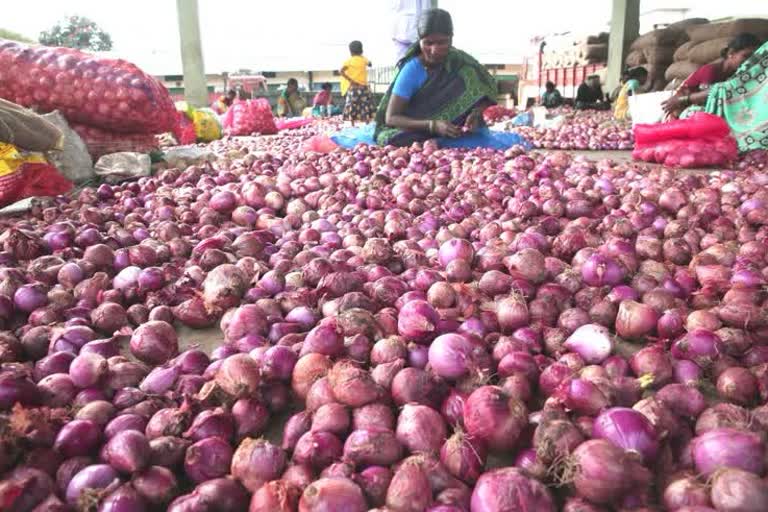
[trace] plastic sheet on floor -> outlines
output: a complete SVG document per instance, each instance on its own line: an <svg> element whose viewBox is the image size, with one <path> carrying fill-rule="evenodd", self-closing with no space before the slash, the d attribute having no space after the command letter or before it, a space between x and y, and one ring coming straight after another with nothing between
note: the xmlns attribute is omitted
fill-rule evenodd
<svg viewBox="0 0 768 512"><path fill-rule="evenodd" d="M489 148L499 150L505 150L516 145L521 145L527 150L531 149L532 145L529 140L519 134L508 132L496 132L484 127L475 132L455 139L441 137L437 139L439 147L458 148ZM374 138L374 123L357 127L351 127L331 135L331 140L340 146L350 150L360 143L372 145L376 145Z"/></svg>

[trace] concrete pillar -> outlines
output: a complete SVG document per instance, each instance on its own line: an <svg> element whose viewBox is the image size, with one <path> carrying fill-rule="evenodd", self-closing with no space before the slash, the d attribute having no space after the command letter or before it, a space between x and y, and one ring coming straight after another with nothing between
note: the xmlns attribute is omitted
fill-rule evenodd
<svg viewBox="0 0 768 512"><path fill-rule="evenodd" d="M612 12L611 19L606 80L606 90L611 92L619 83L628 47L639 36L640 0L612 0Z"/></svg>
<svg viewBox="0 0 768 512"><path fill-rule="evenodd" d="M177 8L184 78L184 84L185 100L195 107L205 107L208 103L208 95L202 51L197 0L177 0Z"/></svg>

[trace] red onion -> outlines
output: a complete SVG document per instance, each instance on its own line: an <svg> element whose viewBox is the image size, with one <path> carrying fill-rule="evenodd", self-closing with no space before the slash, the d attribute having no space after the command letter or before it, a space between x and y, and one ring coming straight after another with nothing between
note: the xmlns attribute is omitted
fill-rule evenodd
<svg viewBox="0 0 768 512"><path fill-rule="evenodd" d="M294 486L281 480L275 480L265 484L254 493L250 503L249 512L292 512L297 509L301 491Z"/></svg>
<svg viewBox="0 0 768 512"><path fill-rule="evenodd" d="M246 489L255 492L264 483L278 478L282 473L286 464L286 457L284 452L278 447L264 440L245 439L239 445L232 458L232 475L240 481Z"/></svg>
<svg viewBox="0 0 768 512"><path fill-rule="evenodd" d="M113 491L121 484L117 473L111 466L103 464L96 464L84 468L71 478L66 491L66 501L69 505L74 506L89 493L102 490L106 493Z"/></svg>
<svg viewBox="0 0 768 512"><path fill-rule="evenodd" d="M341 456L342 450L342 444L336 436L328 432L312 432L310 431L301 436L297 442L293 454L293 460L300 464L305 464L313 467L317 469L322 469L326 467Z"/></svg>
<svg viewBox="0 0 768 512"><path fill-rule="evenodd" d="M647 470L635 462L620 448L607 441L598 439L584 442L574 451L573 456L576 467L573 477L573 485L577 493L581 496L596 504L609 504L648 480L649 476Z"/></svg>
<svg viewBox="0 0 768 512"><path fill-rule="evenodd" d="M389 430L372 428L366 429L354 430L347 438L343 448L344 459L359 465L389 465L394 463L402 457L402 448L394 433Z"/></svg>
<svg viewBox="0 0 768 512"><path fill-rule="evenodd" d="M768 484L762 479L751 473L737 469L727 469L714 474L711 493L712 503L717 511L730 512L744 511L748 512L763 510L768 506Z"/></svg>
<svg viewBox="0 0 768 512"><path fill-rule="evenodd" d="M706 432L693 440L692 447L693 458L697 471L708 477L721 468L734 468L762 475L765 467L765 448L761 437L754 433L728 428L721 428Z"/></svg>
<svg viewBox="0 0 768 512"><path fill-rule="evenodd" d="M651 423L640 413L631 409L618 407L609 409L603 412L596 418L593 429L593 437L599 439L606 439L627 451L639 453L644 461L652 461L658 452L659 446L657 435Z"/></svg>
<svg viewBox="0 0 768 512"><path fill-rule="evenodd" d="M409 340L417 342L422 342L427 341L435 330L436 324L439 318L437 313L426 301L414 300L406 304L401 310L398 319L398 330L399 334Z"/></svg>
<svg viewBox="0 0 768 512"><path fill-rule="evenodd" d="M321 478L305 489L299 503L299 512L321 512L335 510L347 512L364 512L368 510L362 491L354 482L345 478Z"/></svg>
<svg viewBox="0 0 768 512"><path fill-rule="evenodd" d="M620 303L615 326L617 334L625 338L633 339L637 339L652 333L655 329L660 315L651 307L634 301L626 300Z"/></svg>
<svg viewBox="0 0 768 512"><path fill-rule="evenodd" d="M473 512L490 512L502 510L533 510L545 512L553 512L557 510L554 500L549 491L542 483L530 478L516 468L508 468L497 469L484 473L478 480L471 497L471 508Z"/></svg>
<svg viewBox="0 0 768 512"><path fill-rule="evenodd" d="M608 330L602 326L594 324L588 324L580 327L573 332L565 342L565 347L577 353L583 358L586 363L595 364L600 364L609 356L613 348L613 341Z"/></svg>
<svg viewBox="0 0 768 512"><path fill-rule="evenodd" d="M153 466L148 468L143 472L136 475L133 477L131 484L138 494L149 504L156 507L163 506L170 502L177 495L179 490L177 480L172 471L166 468L158 466Z"/></svg>
<svg viewBox="0 0 768 512"><path fill-rule="evenodd" d="M217 437L209 437L191 445L187 450L184 460L184 469L187 476L194 482L199 483L226 475L229 470L233 454L233 450L227 442Z"/></svg>
<svg viewBox="0 0 768 512"><path fill-rule="evenodd" d="M151 364L162 364L178 353L178 340L175 331L171 325L165 322L159 321L150 321L136 329L132 335L130 344L132 353L139 359L144 362Z"/></svg>
<svg viewBox="0 0 768 512"><path fill-rule="evenodd" d="M387 507L394 510L405 510L409 511L424 510L429 506L432 500L432 494L427 473L421 465L407 458L394 473L385 500Z"/></svg>
<svg viewBox="0 0 768 512"><path fill-rule="evenodd" d="M465 402L463 418L468 433L482 441L486 442L491 450L506 449L511 449L524 428L527 416L527 411L524 404L515 398L507 395L500 388L493 386L482 386L473 392Z"/></svg>

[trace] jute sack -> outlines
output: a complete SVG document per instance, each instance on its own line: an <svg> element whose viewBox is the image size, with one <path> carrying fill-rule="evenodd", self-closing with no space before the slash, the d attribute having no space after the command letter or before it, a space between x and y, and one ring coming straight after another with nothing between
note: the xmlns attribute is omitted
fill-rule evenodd
<svg viewBox="0 0 768 512"><path fill-rule="evenodd" d="M690 41L697 43L727 37L732 37L743 32L748 32L763 38L768 35L768 19L762 18L744 18L729 22L708 24L691 26L686 29Z"/></svg>
<svg viewBox="0 0 768 512"><path fill-rule="evenodd" d="M664 46L668 46L676 44L680 36L680 30L658 29L647 33L637 38L631 45L630 49L635 50L641 50L649 47Z"/></svg>
<svg viewBox="0 0 768 512"><path fill-rule="evenodd" d="M725 49L729 43L730 39L729 37L724 37L695 44L690 50L688 54L688 60L698 64L705 64L721 58L723 49Z"/></svg>
<svg viewBox="0 0 768 512"><path fill-rule="evenodd" d="M63 144L63 134L57 127L34 112L9 101L0 99L0 142L6 142L28 151L41 152L61 148Z"/></svg>
<svg viewBox="0 0 768 512"><path fill-rule="evenodd" d="M625 64L630 67L636 67L644 64L647 62L644 55L642 50L632 50L627 56L625 60Z"/></svg>
<svg viewBox="0 0 768 512"><path fill-rule="evenodd" d="M665 46L658 46L654 47L647 47L642 50L645 57L646 62L651 65L662 64L667 64L667 65L673 61L673 56L675 51L675 47Z"/></svg>
<svg viewBox="0 0 768 512"><path fill-rule="evenodd" d="M683 80L687 78L693 73L700 68L700 65L689 61L679 61L671 64L665 72L665 78L669 81L676 79L681 79Z"/></svg>
<svg viewBox="0 0 768 512"><path fill-rule="evenodd" d="M688 55L690 50L694 44L690 41L688 41L677 48L677 49L673 55L673 61L684 61L688 59Z"/></svg>

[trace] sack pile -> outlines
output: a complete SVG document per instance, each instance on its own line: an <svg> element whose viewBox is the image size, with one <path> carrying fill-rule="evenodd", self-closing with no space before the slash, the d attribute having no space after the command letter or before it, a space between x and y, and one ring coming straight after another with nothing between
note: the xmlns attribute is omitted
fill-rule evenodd
<svg viewBox="0 0 768 512"><path fill-rule="evenodd" d="M707 23L707 19L699 18L691 18L671 25L666 28L654 30L638 37L631 45L630 52L625 60L625 64L629 67L643 66L648 70L649 76L650 91L658 91L663 90L668 81L665 77L665 73L673 62L677 49L688 41L687 29L696 26Z"/></svg>
<svg viewBox="0 0 768 512"><path fill-rule="evenodd" d="M160 82L126 61L100 58L74 49L42 46L32 46L0 39L0 97L43 113L59 110L70 124L75 124L107 134L101 141L118 140L124 136L131 138L142 137L147 140L157 134L173 130L176 121L174 105L168 92ZM104 148L108 152L120 151L116 148Z"/></svg>
<svg viewBox="0 0 768 512"><path fill-rule="evenodd" d="M570 35L547 38L547 44L544 48L542 59L543 68L547 69L563 67L578 66L606 62L608 52L608 33L599 33L601 34L578 38Z"/></svg>
<svg viewBox="0 0 768 512"><path fill-rule="evenodd" d="M677 48L674 54L674 61L665 72L665 78L668 82L684 80L703 65L714 62L721 58L721 53L733 37L743 32L752 33L762 39L768 38L768 19L750 18L745 18L728 22L699 24L690 26L685 30L689 40Z"/></svg>

